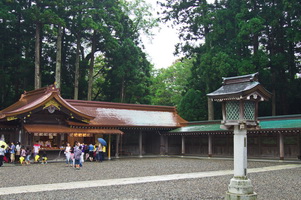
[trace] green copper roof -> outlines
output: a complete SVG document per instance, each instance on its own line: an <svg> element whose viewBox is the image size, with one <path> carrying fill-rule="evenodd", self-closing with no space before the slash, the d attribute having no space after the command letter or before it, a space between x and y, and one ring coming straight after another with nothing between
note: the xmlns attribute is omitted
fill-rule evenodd
<svg viewBox="0 0 301 200"><path fill-rule="evenodd" d="M260 121L259 126L260 124L261 130L274 129L292 129L301 128L301 118L299 119L283 119L264 121ZM192 125L180 128L170 131L172 133L178 133L183 132L181 133L188 132L208 132L223 131L227 131L225 130L220 128L221 123L217 123L215 124L208 124L196 125Z"/></svg>
<svg viewBox="0 0 301 200"><path fill-rule="evenodd" d="M261 129L278 129L289 128L287 129L296 128L301 128L301 119L290 119L288 120L280 120L266 121L262 121L259 123L261 127Z"/></svg>

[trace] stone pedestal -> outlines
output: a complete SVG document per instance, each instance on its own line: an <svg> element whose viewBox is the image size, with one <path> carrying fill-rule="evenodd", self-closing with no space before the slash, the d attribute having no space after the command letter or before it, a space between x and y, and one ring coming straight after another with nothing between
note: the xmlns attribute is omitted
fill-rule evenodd
<svg viewBox="0 0 301 200"><path fill-rule="evenodd" d="M250 180L246 177L235 177L233 178L232 178L228 187L228 190L226 194L226 200L256 200L257 198L257 194L253 191L253 187Z"/></svg>
<svg viewBox="0 0 301 200"><path fill-rule="evenodd" d="M250 180L247 177L247 130L243 129L238 126L234 126L234 176L230 181L226 195L226 200L253 200L257 199L257 194L253 192L253 187Z"/></svg>

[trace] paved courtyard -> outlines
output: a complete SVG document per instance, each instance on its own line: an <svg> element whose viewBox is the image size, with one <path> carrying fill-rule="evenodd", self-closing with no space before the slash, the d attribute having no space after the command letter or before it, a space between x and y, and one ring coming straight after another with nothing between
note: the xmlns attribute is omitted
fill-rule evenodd
<svg viewBox="0 0 301 200"><path fill-rule="evenodd" d="M83 166L79 171L71 167L66 167L63 162L55 162L44 165L40 164L34 164L26 166L7 164L0 168L0 177L1 181L0 192L0 199L77 199L192 199L223 199L231 178L233 177L233 161L226 159L219 159L168 157L159 157L155 158L138 158L116 159L102 163L90 162L85 162ZM250 160L248 163L248 176L251 180L254 186L254 190L258 195L258 199L270 200L285 199L289 200L300 199L301 189L301 161L292 162L260 161Z"/></svg>

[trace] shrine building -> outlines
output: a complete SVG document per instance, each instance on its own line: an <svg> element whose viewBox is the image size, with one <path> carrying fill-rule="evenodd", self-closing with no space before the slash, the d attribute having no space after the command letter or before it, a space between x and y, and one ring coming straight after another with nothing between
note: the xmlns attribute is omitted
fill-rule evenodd
<svg viewBox="0 0 301 200"><path fill-rule="evenodd" d="M63 99L60 95L60 91L53 85L32 91L24 92L18 102L0 111L0 134L4 137L6 142L12 141L16 143L18 141L24 146L32 146L37 141L41 142L43 150L52 151L59 151L69 142L72 146L75 141L87 144L97 144L97 138L104 138L108 144L108 157L114 156L125 155L163 154L165 142L163 135L166 132L181 127L187 122L178 115L175 107L165 106L158 106L91 101L73 100Z"/></svg>
<svg viewBox="0 0 301 200"><path fill-rule="evenodd" d="M182 155L208 157L233 157L233 131L221 129L221 120L188 122L179 116L175 107L117 103L63 99L54 84L46 87L24 93L18 101L0 112L0 135L8 142L20 142L24 146L32 146L37 141L42 142L44 150L51 152L55 155L69 142L72 146L75 141L87 144L97 144L97 138L103 138L108 142L107 157L133 156L156 155ZM285 115L287 116L259 117L258 129L248 130L248 157L260 158L299 159L301 154L301 115Z"/></svg>

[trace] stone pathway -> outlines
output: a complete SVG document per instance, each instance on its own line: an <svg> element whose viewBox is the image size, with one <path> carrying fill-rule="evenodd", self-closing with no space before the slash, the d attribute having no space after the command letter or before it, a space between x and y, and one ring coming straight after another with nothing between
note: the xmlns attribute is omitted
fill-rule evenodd
<svg viewBox="0 0 301 200"><path fill-rule="evenodd" d="M135 184L148 183L155 182L176 180L191 179L196 179L208 177L220 176L229 175L233 174L233 170L220 170L218 171L211 171L191 173L176 174L153 176L136 177L128 178L111 179L103 180L79 181L75 182L61 183L46 184L32 185L12 187L6 187L0 188L0 195L19 194L26 193L41 192L59 190L81 189L86 188L96 187L113 186ZM248 169L248 173L257 173L271 171L281 170L288 169L301 168L301 164L287 164L285 165L279 165L267 167L258 168L254 168Z"/></svg>

